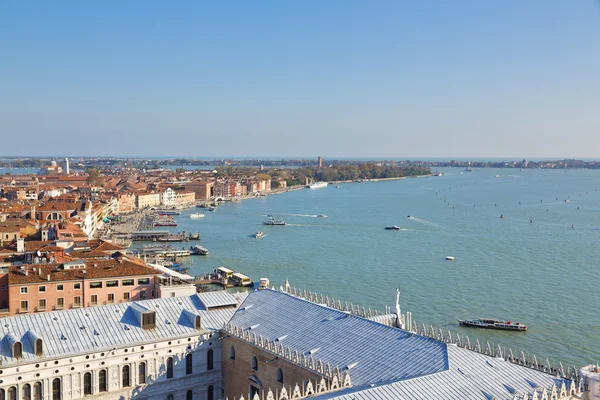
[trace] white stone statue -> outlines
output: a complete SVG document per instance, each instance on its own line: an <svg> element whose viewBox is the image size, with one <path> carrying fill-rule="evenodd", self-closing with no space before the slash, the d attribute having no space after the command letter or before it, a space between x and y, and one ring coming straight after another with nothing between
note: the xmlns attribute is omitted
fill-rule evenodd
<svg viewBox="0 0 600 400"><path fill-rule="evenodd" d="M395 314L397 319L396 323L398 328L404 329L402 321L400 305L400 289L396 287L395 300Z"/></svg>

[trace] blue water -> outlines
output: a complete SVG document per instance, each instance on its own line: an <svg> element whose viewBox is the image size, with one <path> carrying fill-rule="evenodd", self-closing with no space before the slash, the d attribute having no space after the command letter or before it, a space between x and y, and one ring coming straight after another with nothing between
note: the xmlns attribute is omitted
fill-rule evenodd
<svg viewBox="0 0 600 400"><path fill-rule="evenodd" d="M291 284L380 310L393 303L394 289L400 286L402 311L412 311L414 320L469 335L472 343L477 338L531 353L573 365L597 362L600 358L600 270L598 266L600 230L600 170L560 170L477 169L471 172L448 168L445 176L402 180L344 184L317 190L304 190L227 204L212 212L191 208L177 218L180 225L172 230L201 231L203 245L211 251L208 257L193 256L192 275L210 271L218 266L226 266L254 278L267 277L278 287L287 277ZM529 325L529 331L524 333L475 330L457 327L457 318L504 318ZM288 221L286 227L268 227L261 224L268 213ZM199 221L187 218L194 212L202 212L207 216ZM263 230L266 236L258 240L250 236L257 230ZM399 225L402 231L384 231L386 225ZM455 256L455 261L445 261L447 255ZM329 218L317 218L316 214L326 214Z"/></svg>

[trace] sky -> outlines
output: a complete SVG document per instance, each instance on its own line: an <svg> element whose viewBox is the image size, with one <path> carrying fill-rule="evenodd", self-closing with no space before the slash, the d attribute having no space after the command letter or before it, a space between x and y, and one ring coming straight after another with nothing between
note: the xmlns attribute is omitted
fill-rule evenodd
<svg viewBox="0 0 600 400"><path fill-rule="evenodd" d="M359 1L355 0L257 1L200 2L196 1L48 1L28 2L7 0L0 3L0 156L60 156L317 157L557 157L600 158L600 0L489 0Z"/></svg>

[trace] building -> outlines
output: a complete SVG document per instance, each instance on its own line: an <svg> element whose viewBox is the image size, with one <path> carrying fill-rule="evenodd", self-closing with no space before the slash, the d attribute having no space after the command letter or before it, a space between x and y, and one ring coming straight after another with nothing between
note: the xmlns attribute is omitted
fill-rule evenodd
<svg viewBox="0 0 600 400"><path fill-rule="evenodd" d="M174 200L176 205L189 205L194 204L196 199L195 194L196 193L192 191L190 192L182 192L176 191L175 194Z"/></svg>
<svg viewBox="0 0 600 400"><path fill-rule="evenodd" d="M213 195L212 190L214 183L205 181L193 181L185 184L184 187L186 191L190 191L195 193L196 199L201 200L208 200Z"/></svg>
<svg viewBox="0 0 600 400"><path fill-rule="evenodd" d="M246 295L218 292L110 305L85 309L73 309L33 315L22 315L2 319L0 359L2 370L0 390L0 399L28 399L73 400L92 396L96 399L126 399L213 400L222 398L221 342L219 330L231 317Z"/></svg>
<svg viewBox="0 0 600 400"><path fill-rule="evenodd" d="M160 193L148 192L141 192L136 194L136 208L141 209L158 206L161 204L161 197Z"/></svg>
<svg viewBox="0 0 600 400"><path fill-rule="evenodd" d="M168 188L162 192L161 195L161 199L160 204L167 207L176 205L175 197L176 193L172 188Z"/></svg>
<svg viewBox="0 0 600 400"><path fill-rule="evenodd" d="M154 288L157 271L150 267L125 259L99 259L95 260L76 260L67 262L51 264L34 264L8 267L8 306L10 315L41 312L127 302L136 300L151 299L156 297ZM53 248L54 251L61 251L61 248Z"/></svg>
<svg viewBox="0 0 600 400"><path fill-rule="evenodd" d="M237 294L221 291L88 308L3 318L0 328L1 396L11 399L35 397L56 400L71 400L92 396L103 399L129 398L183 400L247 399L252 400L326 399L347 400L428 399L438 400L593 399L596 395L599 369L595 366L577 370L565 370L529 357L521 356L462 340L452 334L416 326L410 313L401 314L397 294L395 310L380 313L286 285L279 290L269 289Z"/></svg>
<svg viewBox="0 0 600 400"><path fill-rule="evenodd" d="M118 214L128 213L132 212L136 210L136 195L131 193L122 193L117 196L116 201L117 201L116 212Z"/></svg>

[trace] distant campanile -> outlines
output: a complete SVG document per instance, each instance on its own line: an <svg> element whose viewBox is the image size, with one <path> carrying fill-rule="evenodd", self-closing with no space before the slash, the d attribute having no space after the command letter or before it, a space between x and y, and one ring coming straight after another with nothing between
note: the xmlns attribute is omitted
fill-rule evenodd
<svg viewBox="0 0 600 400"><path fill-rule="evenodd" d="M69 164L69 159L67 158L65 158L65 171L66 175L69 175L70 171Z"/></svg>
<svg viewBox="0 0 600 400"><path fill-rule="evenodd" d="M318 156L318 166L320 169L323 165L323 160L321 156Z"/></svg>

